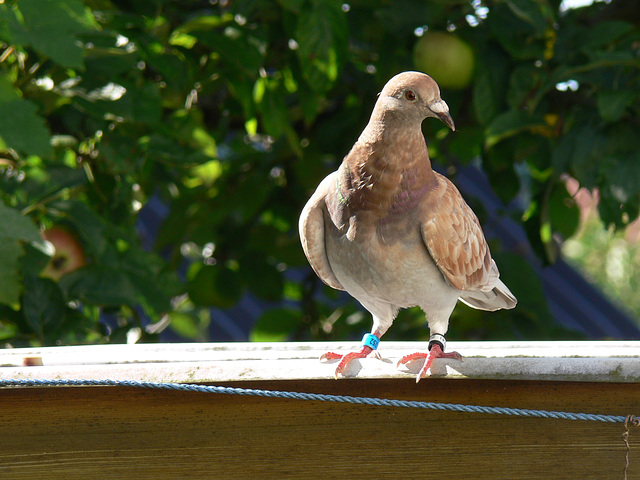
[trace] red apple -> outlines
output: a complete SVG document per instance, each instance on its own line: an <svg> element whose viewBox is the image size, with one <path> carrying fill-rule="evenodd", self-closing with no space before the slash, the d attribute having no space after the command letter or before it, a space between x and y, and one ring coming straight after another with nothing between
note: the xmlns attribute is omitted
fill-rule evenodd
<svg viewBox="0 0 640 480"><path fill-rule="evenodd" d="M52 244L54 248L54 253L49 262L42 271L42 276L50 278L57 281L65 275L85 265L86 261L84 250L82 246L74 234L65 228L60 226L53 226L43 232L44 239Z"/></svg>
<svg viewBox="0 0 640 480"><path fill-rule="evenodd" d="M442 32L425 32L423 36L419 38L414 47L413 56L414 64L417 69L429 75L438 83L441 88L456 89L465 88L471 82L475 61L475 57L472 48L455 34Z"/></svg>

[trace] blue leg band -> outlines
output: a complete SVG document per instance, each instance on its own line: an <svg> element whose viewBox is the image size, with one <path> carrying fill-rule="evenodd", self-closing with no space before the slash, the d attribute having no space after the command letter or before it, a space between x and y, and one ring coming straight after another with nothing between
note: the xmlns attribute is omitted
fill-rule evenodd
<svg viewBox="0 0 640 480"><path fill-rule="evenodd" d="M367 346L373 349L373 350L377 350L380 340L378 337L372 334L365 334L362 340L362 344L363 346Z"/></svg>

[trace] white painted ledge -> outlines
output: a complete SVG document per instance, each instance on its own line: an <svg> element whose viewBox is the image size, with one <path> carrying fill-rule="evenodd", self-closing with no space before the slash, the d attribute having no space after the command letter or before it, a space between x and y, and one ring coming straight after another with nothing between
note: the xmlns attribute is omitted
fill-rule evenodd
<svg viewBox="0 0 640 480"><path fill-rule="evenodd" d="M332 378L336 363L319 363L319 356L329 350L347 352L359 346L356 342L308 343L282 343L139 344L133 345L108 345L0 350L0 379L102 379L192 383L210 383L243 380L264 380L323 379ZM432 368L432 376L459 378L580 381L597 382L640 382L640 341L616 341L612 342L448 342L447 351L456 350L464 357L464 361L437 359ZM353 361L345 373L347 377L368 378L413 378L421 366L421 361L399 370L395 366L398 360L406 354L424 350L427 343L382 341L379 351L384 361L371 358ZM25 359L42 359L42 366L23 366Z"/></svg>

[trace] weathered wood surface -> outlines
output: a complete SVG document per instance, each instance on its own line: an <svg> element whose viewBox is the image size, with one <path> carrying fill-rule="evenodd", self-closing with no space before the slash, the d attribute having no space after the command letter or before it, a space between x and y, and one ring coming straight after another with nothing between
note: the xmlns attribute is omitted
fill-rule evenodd
<svg viewBox="0 0 640 480"><path fill-rule="evenodd" d="M621 479L625 453L622 425L582 421L552 420L294 400L116 387L60 387L52 388L0 388L0 480L31 479L314 479L396 479L539 479ZM640 383L629 381L565 381L447 377L428 378L415 385L414 379L403 372L391 378L351 378L334 381L330 372L323 378L277 379L277 372L268 379L215 381L215 385L426 401L622 415L640 414ZM630 430L630 479L640 478L640 428ZM41 377L63 367L73 370L74 365L48 365L43 353L44 367L3 367L0 372L34 372L24 376ZM254 351L253 363L269 362ZM168 357L179 356L177 347L170 346ZM147 365L156 367L161 361L159 356ZM359 374L374 367L365 362ZM101 379L118 371L105 369ZM209 361L234 363L230 358ZM100 363L83 366L99 370ZM134 370L119 371L126 377ZM229 357L251 356L235 353Z"/></svg>
<svg viewBox="0 0 640 480"><path fill-rule="evenodd" d="M316 342L288 343L160 344L111 345L0 350L0 379L33 378L105 378L176 382L212 382L242 380L287 379L327 379L332 377L335 365L319 363L318 357L329 349L346 352L357 347L357 342L336 342L325 344ZM446 350L457 350L464 358L463 362L441 359L435 361L432 370L433 375L451 378L479 378L533 380L640 382L640 342L449 342ZM419 370L420 364L410 365L411 370L395 368L396 363L403 355L426 349L425 342L381 342L379 351L385 361L372 358L353 361L346 372L347 376L361 378L409 378ZM43 367L22 367L25 358L42 359Z"/></svg>

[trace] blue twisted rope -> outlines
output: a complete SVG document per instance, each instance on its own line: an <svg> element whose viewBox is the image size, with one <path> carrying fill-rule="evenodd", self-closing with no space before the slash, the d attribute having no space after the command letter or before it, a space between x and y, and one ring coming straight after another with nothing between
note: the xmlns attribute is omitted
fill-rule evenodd
<svg viewBox="0 0 640 480"><path fill-rule="evenodd" d="M47 387L70 386L112 386L175 390L194 392L255 396L313 401L333 402L379 406L414 408L471 413L479 413L556 419L594 421L612 423L624 423L627 417L623 416L526 409L482 406L387 399L297 392L278 391L189 384L144 382L125 380L94 380L90 379L70 380L54 380L20 379L18 380L0 380L0 387Z"/></svg>

